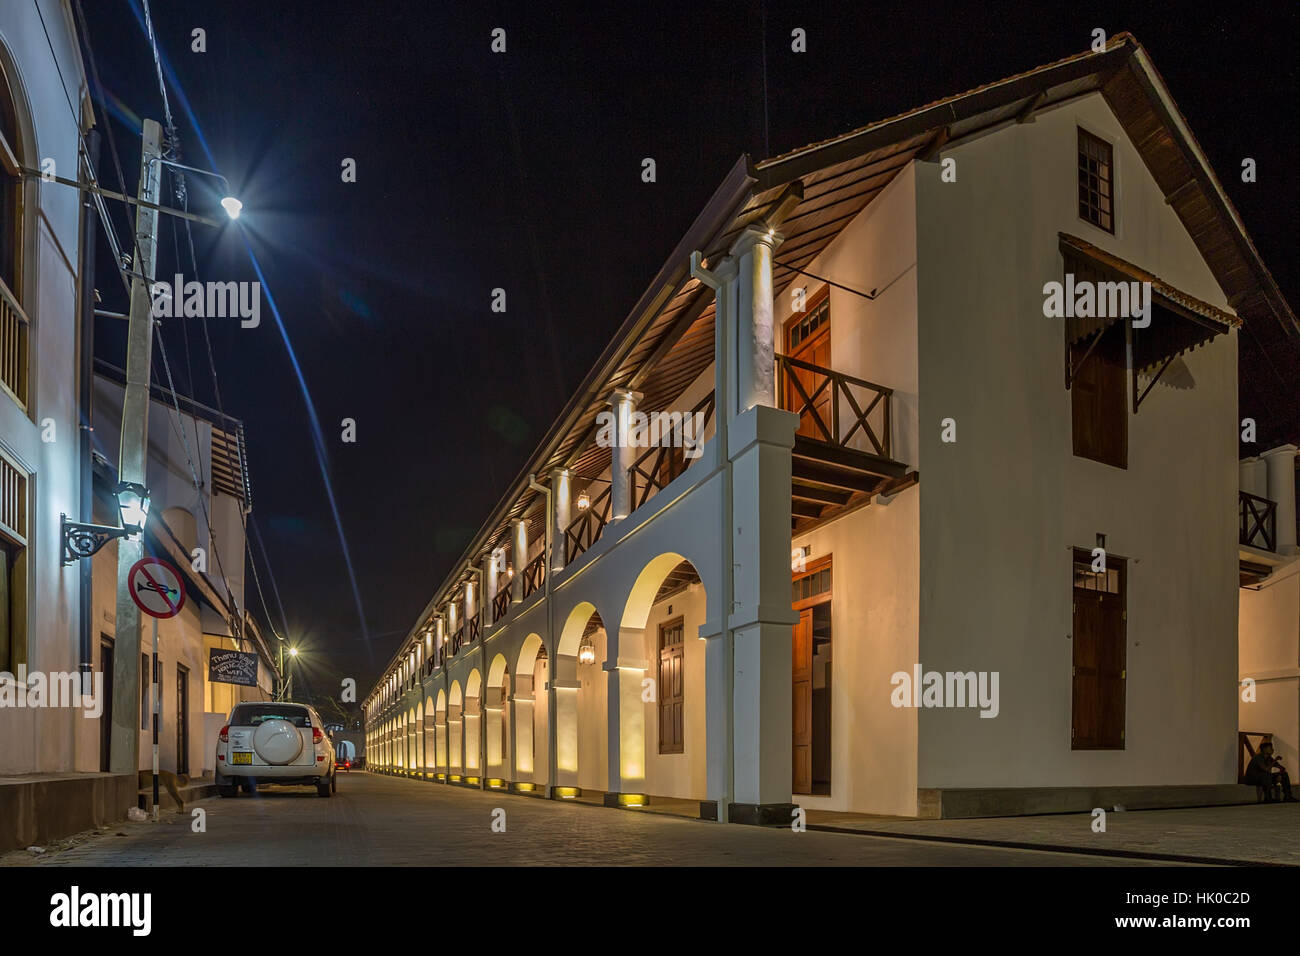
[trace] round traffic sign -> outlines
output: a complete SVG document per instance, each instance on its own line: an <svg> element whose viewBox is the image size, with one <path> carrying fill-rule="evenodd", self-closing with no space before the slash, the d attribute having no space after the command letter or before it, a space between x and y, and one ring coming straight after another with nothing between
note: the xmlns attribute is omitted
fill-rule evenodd
<svg viewBox="0 0 1300 956"><path fill-rule="evenodd" d="M146 557L136 562L130 569L128 580L131 598L144 614L163 619L175 617L184 605L185 593L179 574L173 566L158 558Z"/></svg>

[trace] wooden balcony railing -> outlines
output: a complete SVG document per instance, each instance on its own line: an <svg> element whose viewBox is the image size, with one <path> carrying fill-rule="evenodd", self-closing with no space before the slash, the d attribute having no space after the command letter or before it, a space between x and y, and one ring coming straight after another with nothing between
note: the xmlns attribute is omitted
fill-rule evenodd
<svg viewBox="0 0 1300 956"><path fill-rule="evenodd" d="M630 491L633 509L639 508L656 492L665 487L679 476L698 458L704 442L704 434L711 420L716 403L714 393L710 392L685 415L691 423L688 437L686 425L673 431L666 442L661 439L660 443L647 449L628 469ZM690 447L674 447L672 442L678 440L684 442L689 439ZM694 425L696 415L703 415L698 428ZM694 457L687 458L686 451L691 451Z"/></svg>
<svg viewBox="0 0 1300 956"><path fill-rule="evenodd" d="M498 621L502 619L507 615L511 600L511 588L509 579L502 582L499 592L494 596L492 603L492 612L494 621Z"/></svg>
<svg viewBox="0 0 1300 956"><path fill-rule="evenodd" d="M523 595L525 599L542 587L545 576L545 553L543 552L523 569Z"/></svg>
<svg viewBox="0 0 1300 956"><path fill-rule="evenodd" d="M18 404L25 409L27 404L28 361L28 339L30 323L24 311L5 283L0 279L0 382Z"/></svg>
<svg viewBox="0 0 1300 956"><path fill-rule="evenodd" d="M1244 491L1239 491L1240 544L1270 551L1276 551L1276 502Z"/></svg>
<svg viewBox="0 0 1300 956"><path fill-rule="evenodd" d="M477 614L466 621L467 638L468 642L472 644L481 638L482 630L482 614Z"/></svg>
<svg viewBox="0 0 1300 956"><path fill-rule="evenodd" d="M873 454L891 459L891 406L893 389L784 355L777 355L782 407L800 416L800 435L840 447L856 447L851 444L860 430ZM845 421L841 421L841 406L846 406L851 415Z"/></svg>
<svg viewBox="0 0 1300 956"><path fill-rule="evenodd" d="M564 531L565 559L566 566L592 546L599 537L608 519L612 503L611 496L612 486L605 489L587 508L581 511L578 517Z"/></svg>
<svg viewBox="0 0 1300 956"><path fill-rule="evenodd" d="M465 627L463 622L452 635L451 646L451 654L454 656L460 649L465 636Z"/></svg>

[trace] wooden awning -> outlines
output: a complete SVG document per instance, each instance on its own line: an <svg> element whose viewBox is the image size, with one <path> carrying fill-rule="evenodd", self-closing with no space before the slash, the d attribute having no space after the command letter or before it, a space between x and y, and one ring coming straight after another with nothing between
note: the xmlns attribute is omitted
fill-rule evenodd
<svg viewBox="0 0 1300 956"><path fill-rule="evenodd" d="M1153 274L1086 241L1066 233L1060 233L1060 246L1066 273L1074 275L1075 284L1085 281L1102 282L1151 283L1151 313L1149 326L1132 328L1133 368L1140 372L1163 366L1176 356L1200 346L1240 325L1242 320L1229 313L1173 287ZM1067 338L1072 345L1091 337L1121 317L1113 315L1099 316L1066 318Z"/></svg>

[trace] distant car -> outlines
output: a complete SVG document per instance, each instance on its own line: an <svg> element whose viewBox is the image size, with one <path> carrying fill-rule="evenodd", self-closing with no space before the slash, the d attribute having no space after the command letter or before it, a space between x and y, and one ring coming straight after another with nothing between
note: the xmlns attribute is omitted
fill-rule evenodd
<svg viewBox="0 0 1300 956"><path fill-rule="evenodd" d="M355 745L350 741L345 739L338 742L336 746L335 765L336 769L342 769L346 772L350 772L355 756Z"/></svg>
<svg viewBox="0 0 1300 956"><path fill-rule="evenodd" d="M235 797L240 789L252 794L260 784L315 785L318 796L329 797L337 788L336 762L333 744L318 713L310 705L299 703L248 702L235 705L217 740L215 781L220 797Z"/></svg>
<svg viewBox="0 0 1300 956"><path fill-rule="evenodd" d="M351 761L340 757L336 756L335 763L335 770L343 770L349 773L352 765Z"/></svg>

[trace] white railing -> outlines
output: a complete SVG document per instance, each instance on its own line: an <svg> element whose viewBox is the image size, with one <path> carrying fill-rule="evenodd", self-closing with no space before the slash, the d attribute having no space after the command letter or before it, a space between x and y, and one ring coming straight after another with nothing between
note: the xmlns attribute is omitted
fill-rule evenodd
<svg viewBox="0 0 1300 956"><path fill-rule="evenodd" d="M0 279L0 384L25 411L27 403L28 362L28 343L29 319L19 303L4 281Z"/></svg>

